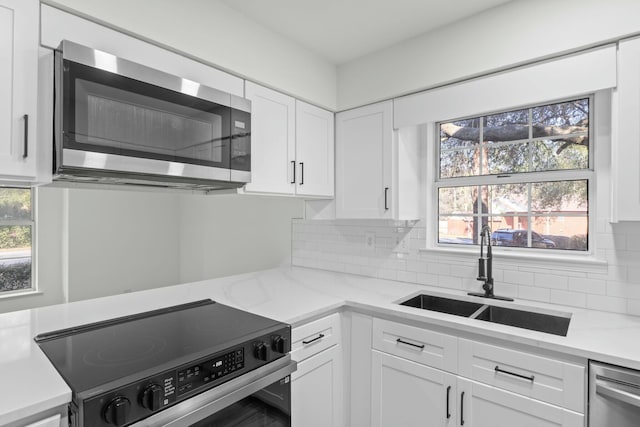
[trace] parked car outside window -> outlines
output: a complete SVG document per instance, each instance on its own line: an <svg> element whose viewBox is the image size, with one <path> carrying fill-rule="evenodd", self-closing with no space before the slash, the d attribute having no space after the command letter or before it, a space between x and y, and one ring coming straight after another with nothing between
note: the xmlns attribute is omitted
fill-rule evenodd
<svg viewBox="0 0 640 427"><path fill-rule="evenodd" d="M491 236L492 244L496 246L527 247L529 247L528 242L528 231L525 229L500 229L493 232ZM556 248L556 243L552 240L542 236L535 231L531 231L531 247L538 248Z"/></svg>

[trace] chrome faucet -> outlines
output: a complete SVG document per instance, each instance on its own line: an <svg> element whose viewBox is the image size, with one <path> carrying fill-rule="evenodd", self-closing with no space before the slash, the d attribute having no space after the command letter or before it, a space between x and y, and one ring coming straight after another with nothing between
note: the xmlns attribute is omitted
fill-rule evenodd
<svg viewBox="0 0 640 427"><path fill-rule="evenodd" d="M478 267L478 275L477 280L484 282L482 286L484 293L476 293L470 292L468 295L507 301L513 301L513 299L508 297L498 296L494 295L494 280L492 274L492 260L491 237L491 228L486 224L481 230L480 235L481 239L480 246L480 255ZM485 238L487 247L486 258L484 255Z"/></svg>

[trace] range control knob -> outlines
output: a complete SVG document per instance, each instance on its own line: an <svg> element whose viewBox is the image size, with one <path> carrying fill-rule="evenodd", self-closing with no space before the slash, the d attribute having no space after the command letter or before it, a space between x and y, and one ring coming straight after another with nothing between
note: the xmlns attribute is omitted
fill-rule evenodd
<svg viewBox="0 0 640 427"><path fill-rule="evenodd" d="M288 340L286 338L279 335L276 335L272 337L272 349L276 352L281 353L283 354L287 352L287 342Z"/></svg>
<svg viewBox="0 0 640 427"><path fill-rule="evenodd" d="M145 388L140 397L140 401L142 406L152 411L156 411L162 406L163 390L161 386L157 384L152 384Z"/></svg>
<svg viewBox="0 0 640 427"><path fill-rule="evenodd" d="M117 396L112 400L105 406L103 414L104 418L107 423L115 425L119 427L125 425L127 421L131 406L129 399L121 396Z"/></svg>
<svg viewBox="0 0 640 427"><path fill-rule="evenodd" d="M263 361L267 361L269 360L270 352L269 346L265 343L264 342L254 343L254 355L256 359Z"/></svg>

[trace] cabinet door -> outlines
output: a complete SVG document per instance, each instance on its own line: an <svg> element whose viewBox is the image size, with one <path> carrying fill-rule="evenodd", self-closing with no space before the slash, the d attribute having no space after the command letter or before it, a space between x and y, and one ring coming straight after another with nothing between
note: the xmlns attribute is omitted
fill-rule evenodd
<svg viewBox="0 0 640 427"><path fill-rule="evenodd" d="M286 194L293 194L295 187L294 181L295 155L295 99L275 91L263 87L250 82L246 82L246 98L252 101L252 138L251 142L252 158L252 182L246 185L245 189L249 192L256 192Z"/></svg>
<svg viewBox="0 0 640 427"><path fill-rule="evenodd" d="M32 0L0 0L0 171L2 179L33 181L36 175L36 132L38 47L38 18L39 2Z"/></svg>
<svg viewBox="0 0 640 427"><path fill-rule="evenodd" d="M336 218L391 218L392 189L392 147L393 141L392 118L392 100L379 103L336 114Z"/></svg>
<svg viewBox="0 0 640 427"><path fill-rule="evenodd" d="M343 390L343 378L341 346L337 345L299 363L296 371L292 376L291 390L292 394L292 427L336 427L344 425Z"/></svg>
<svg viewBox="0 0 640 427"><path fill-rule="evenodd" d="M303 195L333 198L334 194L334 117L333 113L303 102L296 100L296 159L297 163L296 180L296 194Z"/></svg>
<svg viewBox="0 0 640 427"><path fill-rule="evenodd" d="M414 426L455 426L456 419L455 410L457 406L456 401L456 377L443 371L373 350L372 351L372 407L371 425L377 427Z"/></svg>
<svg viewBox="0 0 640 427"><path fill-rule="evenodd" d="M497 388L461 378L459 376L457 389L459 406L458 417L458 425L467 427L585 427L584 415Z"/></svg>
<svg viewBox="0 0 640 427"><path fill-rule="evenodd" d="M612 183L613 221L640 221L640 39L633 39L619 43L618 60L618 73L617 102L614 101L614 113L612 151Z"/></svg>

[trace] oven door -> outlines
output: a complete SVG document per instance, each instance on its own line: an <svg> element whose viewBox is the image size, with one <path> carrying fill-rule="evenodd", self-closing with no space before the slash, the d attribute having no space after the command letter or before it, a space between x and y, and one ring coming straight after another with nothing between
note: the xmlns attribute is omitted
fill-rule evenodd
<svg viewBox="0 0 640 427"><path fill-rule="evenodd" d="M231 145L231 95L118 57L64 40L61 51L56 51L56 139L56 154L61 160L78 158L80 153L90 153L93 157L123 159L130 163L138 160L141 164L135 166L135 172L150 173L143 168L145 161L155 164L160 162L199 166L221 171L214 179L230 181ZM74 164L62 164L61 167L79 167Z"/></svg>
<svg viewBox="0 0 640 427"><path fill-rule="evenodd" d="M132 425L132 427L154 427L161 426L226 427L230 426L245 427L291 427L291 407L290 374L296 370L297 364L287 356L191 398Z"/></svg>

